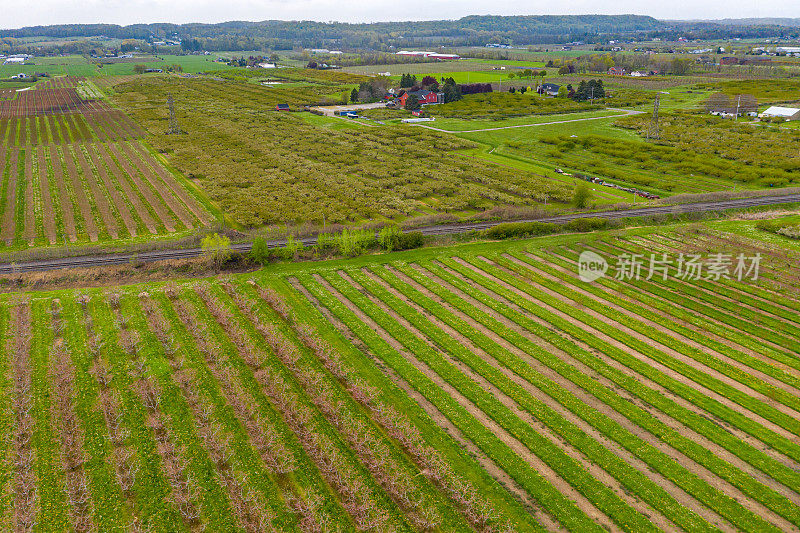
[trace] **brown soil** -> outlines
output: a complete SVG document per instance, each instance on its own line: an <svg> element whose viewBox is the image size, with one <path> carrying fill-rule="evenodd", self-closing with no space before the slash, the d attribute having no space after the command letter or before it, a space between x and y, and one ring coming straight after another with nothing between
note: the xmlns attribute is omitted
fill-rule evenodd
<svg viewBox="0 0 800 533"><path fill-rule="evenodd" d="M759 352L734 341L711 332L699 325L694 324L664 310L648 307L651 312L671 321L691 331L696 334L705 336L719 343L767 363L788 373L800 376L800 371L768 357ZM595 286L606 293L636 305L637 301L623 293L605 285L599 284ZM575 271L563 268L559 265L548 263L549 267L573 278L578 279ZM527 257L535 261L543 261L543 258L532 253L524 253ZM565 261L575 264L570 257L558 256ZM696 317L705 322L710 322L702 317ZM648 296L663 301L652 294ZM672 310L677 306L670 306Z"/></svg>
<svg viewBox="0 0 800 533"><path fill-rule="evenodd" d="M102 159L97 157L97 152L93 150L93 144L87 144L85 147L89 153L89 157L97 171L104 187L124 224L129 234L134 238L137 234L137 226L126 204L124 199L115 185L114 181L110 178Z"/></svg>
<svg viewBox="0 0 800 533"><path fill-rule="evenodd" d="M25 151L24 173L25 185L24 216L24 226L22 238L28 241L29 245L33 245L36 238L36 204L34 192L33 166L33 147L28 147Z"/></svg>
<svg viewBox="0 0 800 533"><path fill-rule="evenodd" d="M589 324L582 323L583 329L598 338L635 357L666 375L685 384L703 394L741 412L743 408L734 402L706 387L697 383L653 359L648 355L632 349L623 343ZM597 319L597 323L612 327L645 343L653 345L661 352L686 363L694 367L698 363L677 353L618 323L611 321L606 317L587 308L584 312ZM575 321L573 317L548 305L525 292L458 258L454 258L457 262L491 280L502 285L516 294L548 310L557 314L566 320ZM790 432L756 414L751 412L748 416L767 428L792 440L797 438ZM748 388L730 379L729 385L743 392L756 394Z"/></svg>

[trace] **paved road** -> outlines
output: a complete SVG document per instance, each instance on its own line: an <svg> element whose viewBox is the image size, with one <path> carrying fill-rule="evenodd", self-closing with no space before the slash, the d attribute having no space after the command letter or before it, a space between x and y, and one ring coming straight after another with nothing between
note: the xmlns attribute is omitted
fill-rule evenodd
<svg viewBox="0 0 800 533"><path fill-rule="evenodd" d="M615 118L644 113L642 111L615 109L608 109L621 112L620 114L597 117L591 117L547 122L531 124L527 124L499 127L468 130L453 131L442 129L418 123L411 125L440 132L453 134L468 133L472 133L510 129L543 126L576 122L588 121Z"/></svg>
<svg viewBox="0 0 800 533"><path fill-rule="evenodd" d="M760 197L669 206L649 207L628 210L584 213L554 216L535 220L540 222L563 223L580 218L599 217L609 219L698 212L716 212L733 209L800 202L800 193ZM199 257L203 252L199 247L186 249L162 250L148 252L85 256L24 262L13 264L0 264L0 274L5 274L73 268L81 268L125 264L132 261L151 262L164 260ZM425 227L419 229L424 235L441 235L463 233L490 228L503 222L493 221L477 223L441 225ZM232 249L241 252L250 251L251 243L233 244ZM270 248L277 248L285 245L285 240L274 240L267 243ZM306 245L315 245L316 237L299 239Z"/></svg>

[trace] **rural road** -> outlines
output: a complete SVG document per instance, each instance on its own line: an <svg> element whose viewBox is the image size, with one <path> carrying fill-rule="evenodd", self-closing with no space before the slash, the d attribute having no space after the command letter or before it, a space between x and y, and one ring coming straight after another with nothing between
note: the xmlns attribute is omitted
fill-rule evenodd
<svg viewBox="0 0 800 533"><path fill-rule="evenodd" d="M411 125L445 133L455 134L468 133L475 133L489 131L495 131L508 129L523 128L561 124L605 119L616 118L633 115L642 114L642 111L628 110L608 108L609 110L622 112L620 114L595 117L582 118L547 122L531 124L526 124L500 127L466 130L452 131L438 128L418 123Z"/></svg>
<svg viewBox="0 0 800 533"><path fill-rule="evenodd" d="M562 223L580 218L599 217L609 219L700 212L717 212L726 210L800 202L800 194L779 195L667 206L649 207L617 211L593 212L554 216L535 220L539 222ZM72 268L83 268L124 264L134 261L144 262L199 257L203 249L197 248L182 249L162 250L146 252L83 256L15 263L0 264L0 274L11 274ZM486 229L502 223L501 221L430 226L417 229L425 235L441 235L461 233ZM231 245L235 251L246 252L251 249L251 242ZM285 240L274 240L267 243L270 248L277 248L285 245ZM317 237L298 239L307 246L316 244ZM519 220L514 222L526 222L534 220Z"/></svg>

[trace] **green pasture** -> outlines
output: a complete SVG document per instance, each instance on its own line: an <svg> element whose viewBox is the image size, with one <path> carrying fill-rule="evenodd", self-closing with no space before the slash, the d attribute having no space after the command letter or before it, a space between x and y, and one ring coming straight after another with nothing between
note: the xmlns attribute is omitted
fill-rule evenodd
<svg viewBox="0 0 800 533"><path fill-rule="evenodd" d="M619 111L607 110L545 115L530 115L498 120L484 119L469 120L452 118L437 118L435 122L428 124L433 127L451 132L462 132L472 130L484 130L524 126L543 125L553 122L574 121L583 120L591 118L620 115ZM529 128L517 128L527 132Z"/></svg>
<svg viewBox="0 0 800 533"><path fill-rule="evenodd" d="M72 56L44 57L35 57L28 61L23 65L0 65L0 77L5 78L22 73L32 75L38 72L44 72L52 75L93 76L95 72L95 67L82 56Z"/></svg>

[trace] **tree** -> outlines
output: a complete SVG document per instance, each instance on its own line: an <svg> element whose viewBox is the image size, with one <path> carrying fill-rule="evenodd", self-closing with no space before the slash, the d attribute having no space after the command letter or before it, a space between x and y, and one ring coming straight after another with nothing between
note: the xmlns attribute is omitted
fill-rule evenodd
<svg viewBox="0 0 800 533"><path fill-rule="evenodd" d="M411 111L419 110L421 107L418 97L414 95L409 95L406 100L405 109Z"/></svg>
<svg viewBox="0 0 800 533"><path fill-rule="evenodd" d="M573 203L577 209L581 209L585 208L592 196L592 192L588 184L589 183L582 182L576 186L573 196Z"/></svg>
<svg viewBox="0 0 800 533"><path fill-rule="evenodd" d="M215 233L208 235L202 239L201 246L203 253L209 264L218 270L229 260L232 254L230 239L226 236Z"/></svg>
<svg viewBox="0 0 800 533"><path fill-rule="evenodd" d="M519 90L521 94L525 94L527 90L527 87L523 86L519 88Z"/></svg>
<svg viewBox="0 0 800 533"><path fill-rule="evenodd" d="M509 93L515 94L514 93L516 92L516 88L512 86L512 87L509 88Z"/></svg>
<svg viewBox="0 0 800 533"><path fill-rule="evenodd" d="M350 101L356 103L354 102L358 102L359 92L358 88L354 88L351 93L350 96Z"/></svg>
<svg viewBox="0 0 800 533"><path fill-rule="evenodd" d="M280 60L279 56L275 53L271 53L269 57L269 62L274 64L278 62Z"/></svg>
<svg viewBox="0 0 800 533"><path fill-rule="evenodd" d="M557 96L561 98L563 98L567 97L568 93L566 86L562 85L561 85L558 90Z"/></svg>
<svg viewBox="0 0 800 533"><path fill-rule="evenodd" d="M144 73L146 69L146 65L142 64L138 64L134 65L133 70L135 74L142 74Z"/></svg>
<svg viewBox="0 0 800 533"><path fill-rule="evenodd" d="M462 93L460 87L454 83L445 83L442 89L444 96L444 103L453 102L462 99Z"/></svg>
<svg viewBox="0 0 800 533"><path fill-rule="evenodd" d="M313 61L309 61L306 67L307 68L312 69L316 69L318 66L317 62L312 60Z"/></svg>
<svg viewBox="0 0 800 533"><path fill-rule="evenodd" d="M434 91L438 90L439 86L439 82L432 76L424 76L420 84L424 87L429 88L429 90L434 90Z"/></svg>

